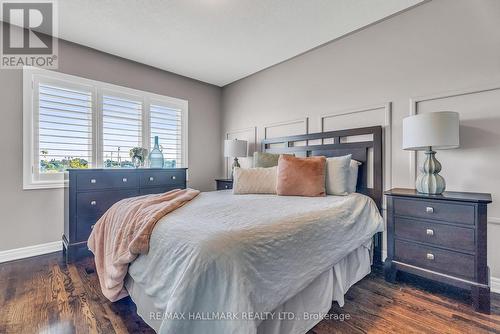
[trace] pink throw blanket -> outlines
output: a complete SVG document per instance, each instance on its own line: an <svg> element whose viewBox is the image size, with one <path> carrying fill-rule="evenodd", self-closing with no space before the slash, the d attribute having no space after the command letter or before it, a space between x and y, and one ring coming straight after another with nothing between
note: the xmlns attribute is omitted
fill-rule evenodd
<svg viewBox="0 0 500 334"><path fill-rule="evenodd" d="M114 204L99 220L95 225L88 241L88 247L94 253L96 268L103 294L111 301L116 301L128 295L124 285L124 279L128 271L128 266L138 255L148 253L151 234L155 225L162 217L187 203L199 194L199 190L187 189L177 189L161 194L148 195L124 199Z"/></svg>

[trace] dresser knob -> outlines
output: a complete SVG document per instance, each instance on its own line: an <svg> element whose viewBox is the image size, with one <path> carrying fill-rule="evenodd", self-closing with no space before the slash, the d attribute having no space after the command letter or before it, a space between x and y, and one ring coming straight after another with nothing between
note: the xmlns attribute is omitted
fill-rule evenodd
<svg viewBox="0 0 500 334"><path fill-rule="evenodd" d="M230 187L227 185L224 186L226 190L227 189Z"/></svg>
<svg viewBox="0 0 500 334"><path fill-rule="evenodd" d="M154 181L154 177L149 177L149 181Z"/></svg>
<svg viewBox="0 0 500 334"><path fill-rule="evenodd" d="M434 261L434 255L431 253L427 253L426 256L427 259L432 261L433 259Z"/></svg>
<svg viewBox="0 0 500 334"><path fill-rule="evenodd" d="M126 183L128 180L127 178L122 178L122 182Z"/></svg>
<svg viewBox="0 0 500 334"><path fill-rule="evenodd" d="M172 176L171 179L175 180L176 178L176 176Z"/></svg>
<svg viewBox="0 0 500 334"><path fill-rule="evenodd" d="M90 203L91 206L95 206L97 204L95 200L92 200Z"/></svg>
<svg viewBox="0 0 500 334"><path fill-rule="evenodd" d="M95 184L96 183L96 179L91 179L90 182L91 184Z"/></svg>
<svg viewBox="0 0 500 334"><path fill-rule="evenodd" d="M434 231L431 229L426 229L426 234L429 236L433 236L434 235Z"/></svg>
<svg viewBox="0 0 500 334"><path fill-rule="evenodd" d="M434 213L434 208L430 207L426 207L426 213Z"/></svg>

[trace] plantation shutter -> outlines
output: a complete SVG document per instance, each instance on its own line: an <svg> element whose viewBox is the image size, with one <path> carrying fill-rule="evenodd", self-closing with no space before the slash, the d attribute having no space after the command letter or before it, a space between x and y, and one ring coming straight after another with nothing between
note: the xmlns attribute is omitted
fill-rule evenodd
<svg viewBox="0 0 500 334"><path fill-rule="evenodd" d="M51 174L62 172L68 168L89 168L94 163L92 147L92 90L74 88L70 85L38 83L37 107L34 113L34 138L38 138L34 144L34 161L36 168L32 171L39 174L40 179L49 179Z"/></svg>
<svg viewBox="0 0 500 334"><path fill-rule="evenodd" d="M165 162L163 167L183 167L185 163L182 159L183 155L182 130L182 109L157 103L150 103L150 123L151 145L151 150L154 146L154 137L158 135Z"/></svg>
<svg viewBox="0 0 500 334"><path fill-rule="evenodd" d="M142 102L140 99L126 98L109 94L110 95L103 95L102 102L102 124L103 130L102 134L103 160L104 167L134 167L128 152L131 148L141 146L142 126Z"/></svg>

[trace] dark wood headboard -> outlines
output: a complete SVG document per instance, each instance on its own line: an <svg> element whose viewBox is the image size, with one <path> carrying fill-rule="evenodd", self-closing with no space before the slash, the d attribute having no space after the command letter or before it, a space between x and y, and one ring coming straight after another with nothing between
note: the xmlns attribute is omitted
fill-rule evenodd
<svg viewBox="0 0 500 334"><path fill-rule="evenodd" d="M362 163L359 169L357 187L357 191L371 197L375 201L380 211L382 207L383 186L382 151L382 127L376 126L372 127L358 128L343 130L291 136L267 139L262 140L262 151L272 153L293 153L299 156L321 156L332 157L352 154L352 158ZM373 161L371 161L373 174L373 186L369 188L368 181L368 175L370 168L368 154L370 148L373 148ZM343 142L342 138L358 136L371 136L371 140L367 141L365 137L355 142ZM297 142L302 142L305 144L294 146ZM331 143L325 143L329 138ZM315 144L309 144L314 140Z"/></svg>
<svg viewBox="0 0 500 334"><path fill-rule="evenodd" d="M265 139L261 142L262 148L262 152L275 153L293 153L298 156L321 156L332 157L352 154L352 158L362 163L359 169L357 187L357 192L362 193L372 198L382 213L383 185L382 126L371 127L357 128L334 131ZM381 261L381 256L382 234L378 233L375 237L375 248L374 261ZM368 185L368 175L371 170L372 174L372 185ZM368 155L371 148L374 155ZM359 137L357 142L355 137Z"/></svg>

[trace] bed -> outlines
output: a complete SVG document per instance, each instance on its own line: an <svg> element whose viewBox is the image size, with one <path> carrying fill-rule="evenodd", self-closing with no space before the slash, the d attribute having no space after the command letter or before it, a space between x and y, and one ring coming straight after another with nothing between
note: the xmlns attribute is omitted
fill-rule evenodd
<svg viewBox="0 0 500 334"><path fill-rule="evenodd" d="M350 287L369 273L372 260L380 261L381 234L383 226L380 210L382 195L382 130L379 126L263 140L262 151L277 153L292 153L306 156L323 155L328 157L349 154L362 163L358 177L357 192L346 196L306 197L268 195L234 195L229 191L206 192L160 220L151 235L149 254L138 257L129 267L125 285L132 299L136 303L138 313L155 331L163 333L259 333L265 334L304 333L317 324L330 308L333 299L343 306L343 296Z"/></svg>

